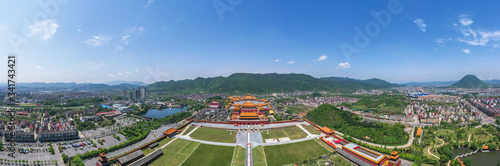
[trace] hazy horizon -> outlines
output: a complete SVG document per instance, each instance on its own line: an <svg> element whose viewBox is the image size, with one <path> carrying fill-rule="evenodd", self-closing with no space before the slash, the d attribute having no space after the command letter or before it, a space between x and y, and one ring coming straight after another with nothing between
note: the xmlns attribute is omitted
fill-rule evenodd
<svg viewBox="0 0 500 166"><path fill-rule="evenodd" d="M10 53L17 53L17 63L16 78L18 82L58 82L101 83L119 80L151 83L160 81L179 80L222 76L226 77L233 73L303 73L317 78L334 76L361 79L379 78L394 83L423 82L457 80L468 74L473 74L482 80L500 79L499 56L500 31L496 6L500 6L500 1L411 1L407 0L365 1L336 1L332 2L243 0L230 3L218 0L212 1L134 1L125 3L116 0L106 1L75 1L67 0L57 4L57 8L49 7L34 1L1 1L0 34L4 36L0 42L0 54L6 56Z"/></svg>
<svg viewBox="0 0 500 166"><path fill-rule="evenodd" d="M40 81L30 82L16 82L19 83L71 83L84 84L88 83L95 84L107 84L111 82L123 81L124 82L138 82L147 84L151 84L155 82L150 83L148 83L140 81L136 81L116 80L110 80L112 81L100 82L77 82L73 81L63 82L44 82ZM459 81L463 76L459 78L454 80L443 80L431 81L425 80L406 82L392 82L381 78L373 77L364 79L349 77L341 77L343 78L348 78L360 80L366 80L375 78L384 80L390 82L390 83L403 84L415 82L423 82L421 83L428 82L442 82ZM200 77L203 78L215 78L213 77L203 77L199 76L199 77L174 80L172 81L189 80L193 80ZM500 80L500 79L483 79L477 76L480 80L486 81L495 80ZM279 74L306 74L304 73L276 73ZM248 73L251 74L272 74L270 73ZM163 81L167 82L172 80L162 80L158 81L155 81L158 82ZM227 77L231 75L226 75L228 76L214 76L217 77ZM339 77L341 76L325 76L328 77ZM8 84L5 82L0 82L0 84ZM312 76L315 78L326 78L324 77L316 77ZM234 74L236 73L231 73Z"/></svg>

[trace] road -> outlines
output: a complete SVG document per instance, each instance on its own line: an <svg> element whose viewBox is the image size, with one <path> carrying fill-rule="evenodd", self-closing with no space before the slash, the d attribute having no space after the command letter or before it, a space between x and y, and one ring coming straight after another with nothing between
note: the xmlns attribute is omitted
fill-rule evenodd
<svg viewBox="0 0 500 166"><path fill-rule="evenodd" d="M395 121L391 120L381 119L369 117L363 116L361 116L362 118L367 120L380 122L391 123L399 123L410 126L430 126L434 125L432 124L421 123L417 121L419 120L415 120L415 121L410 123L404 122Z"/></svg>

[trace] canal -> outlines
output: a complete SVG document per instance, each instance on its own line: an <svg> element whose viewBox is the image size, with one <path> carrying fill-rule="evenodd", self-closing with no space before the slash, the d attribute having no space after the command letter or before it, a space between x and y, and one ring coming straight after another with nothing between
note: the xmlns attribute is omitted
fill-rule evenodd
<svg viewBox="0 0 500 166"><path fill-rule="evenodd" d="M491 152L479 152L469 156L472 160L472 165L475 166L497 166L500 162L500 151L493 151ZM452 149L452 152L453 150L455 156L471 152L473 151L467 148L458 148L456 149ZM467 157L463 158L461 158L462 162Z"/></svg>

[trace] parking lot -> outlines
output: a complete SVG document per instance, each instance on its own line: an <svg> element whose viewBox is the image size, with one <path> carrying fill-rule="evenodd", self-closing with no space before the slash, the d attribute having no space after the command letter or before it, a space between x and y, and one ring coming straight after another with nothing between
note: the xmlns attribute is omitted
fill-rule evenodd
<svg viewBox="0 0 500 166"><path fill-rule="evenodd" d="M10 151L1 151L0 154L1 157L0 158L10 160L18 160L37 161L50 161L57 160L58 156L60 158L60 156L50 154L47 149L33 148L31 149L34 149L30 152L29 152L26 154L19 153L19 151L17 151L14 155L15 158L8 156L8 153L10 153ZM0 163L0 165L9 165L5 163L4 163Z"/></svg>
<svg viewBox="0 0 500 166"><path fill-rule="evenodd" d="M98 129L92 130L84 131L80 132L86 137L84 138L93 138L111 134L113 133L117 133L119 129L119 127L126 127L131 125L135 123L136 119L135 118L121 117L116 117L115 120L116 120L116 124L111 126L101 127L96 128Z"/></svg>
<svg viewBox="0 0 500 166"><path fill-rule="evenodd" d="M120 137L120 141L117 140L111 136L100 137L97 139L89 139L92 140L96 143L97 147L90 146L86 145L81 148L79 147L77 148L70 145L70 148L68 149L63 150L63 154L64 153L69 156L73 156L77 154L82 154L88 151L96 150L99 148L108 148L112 146L116 145L125 141L127 139L121 134L117 133L116 135ZM98 143L98 139L104 139L103 145L102 145ZM76 142L79 143L83 143L81 142ZM69 146L67 145L66 145L64 146Z"/></svg>

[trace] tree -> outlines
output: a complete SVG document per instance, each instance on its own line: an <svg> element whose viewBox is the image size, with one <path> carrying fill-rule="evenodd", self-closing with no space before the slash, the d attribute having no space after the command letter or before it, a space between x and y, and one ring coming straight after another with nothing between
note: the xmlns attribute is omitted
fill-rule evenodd
<svg viewBox="0 0 500 166"><path fill-rule="evenodd" d="M61 156L65 164L66 163L67 163L69 159L69 155L68 157L67 155L63 153Z"/></svg>
<svg viewBox="0 0 500 166"><path fill-rule="evenodd" d="M463 163L467 166L471 166L472 164L472 159L468 157L469 158L464 159Z"/></svg>
<svg viewBox="0 0 500 166"><path fill-rule="evenodd" d="M478 147L477 143L473 142L472 144L471 142L470 148L473 150L477 150L478 148Z"/></svg>

